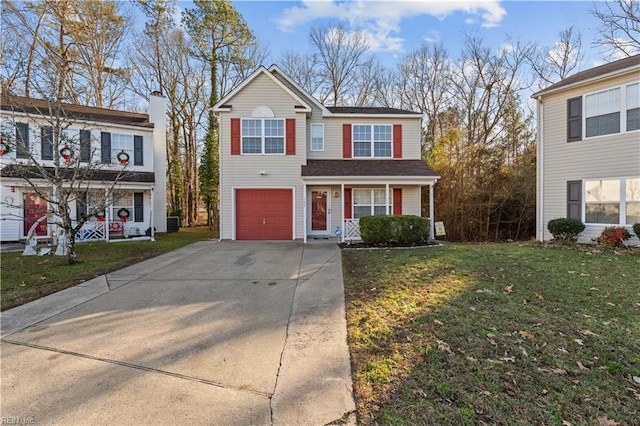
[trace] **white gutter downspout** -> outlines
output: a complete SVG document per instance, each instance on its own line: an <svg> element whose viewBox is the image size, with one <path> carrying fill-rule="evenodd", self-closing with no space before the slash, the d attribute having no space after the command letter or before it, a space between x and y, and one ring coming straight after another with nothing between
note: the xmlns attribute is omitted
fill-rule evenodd
<svg viewBox="0 0 640 426"><path fill-rule="evenodd" d="M222 241L223 219L223 212L221 207L224 205L223 200L223 194L222 190L223 186L224 174L219 172L218 202L218 232L219 234L218 241ZM217 116L218 118L218 134L220 134L220 129L222 122L222 112L218 112ZM222 159L222 144L219 143L218 162L219 171L220 169L220 159Z"/></svg>
<svg viewBox="0 0 640 426"><path fill-rule="evenodd" d="M538 111L538 151L537 155L538 161L538 183L537 188L538 208L537 206L538 212L537 216L538 220L538 241L544 241L544 115L543 117L544 109L542 96L537 97Z"/></svg>

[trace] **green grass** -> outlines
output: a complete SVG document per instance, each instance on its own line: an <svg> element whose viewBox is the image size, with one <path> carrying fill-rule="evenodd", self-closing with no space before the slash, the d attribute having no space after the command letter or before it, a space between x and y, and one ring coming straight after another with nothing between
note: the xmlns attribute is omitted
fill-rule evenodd
<svg viewBox="0 0 640 426"><path fill-rule="evenodd" d="M199 241L213 238L217 236L206 228L181 228L180 232L158 235L155 242L145 241L107 242L99 242L76 244L77 263L65 266L63 258L55 256L21 256L22 252L3 253L1 260L1 309L5 310L69 287L101 275Z"/></svg>
<svg viewBox="0 0 640 426"><path fill-rule="evenodd" d="M640 371L640 250L619 252L513 243L506 244L470 245L448 244L442 247L403 250L343 251L348 330L359 422L363 424L439 424L562 425L564 420L574 425L638 423L640 411Z"/></svg>

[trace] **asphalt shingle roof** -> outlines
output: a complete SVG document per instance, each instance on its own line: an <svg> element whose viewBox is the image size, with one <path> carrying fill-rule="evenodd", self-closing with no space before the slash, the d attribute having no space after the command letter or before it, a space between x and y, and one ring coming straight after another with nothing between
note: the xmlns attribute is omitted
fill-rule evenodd
<svg viewBox="0 0 640 426"><path fill-rule="evenodd" d="M351 107L341 106L337 107L326 107L330 112L338 114L405 114L420 114L419 112L404 110L395 108L381 107Z"/></svg>
<svg viewBox="0 0 640 426"><path fill-rule="evenodd" d="M110 109L91 107L73 104L61 103L62 113L69 119L85 121L92 121L117 124L123 124L141 127L153 128L154 124L149 122L149 118L148 114L135 113ZM41 115L50 116L50 109L56 105L46 100L10 95L3 93L0 99L0 110L18 112L37 115Z"/></svg>
<svg viewBox="0 0 640 426"><path fill-rule="evenodd" d="M364 160L350 159L348 160L308 160L306 165L302 165L302 177L337 177L341 176L350 177L383 177L387 176L408 177L437 177L437 174L427 166L425 162L421 160Z"/></svg>
<svg viewBox="0 0 640 426"><path fill-rule="evenodd" d="M640 54L633 56L599 66L577 73L559 81L533 94L532 97L536 97L544 93L551 92L569 85L594 78L631 67L640 65Z"/></svg>

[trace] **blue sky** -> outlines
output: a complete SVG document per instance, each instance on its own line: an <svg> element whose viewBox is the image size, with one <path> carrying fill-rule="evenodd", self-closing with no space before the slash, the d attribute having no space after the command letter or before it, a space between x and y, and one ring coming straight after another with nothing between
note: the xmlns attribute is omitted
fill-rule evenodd
<svg viewBox="0 0 640 426"><path fill-rule="evenodd" d="M524 42L535 42L543 46L553 46L559 32L573 25L581 31L584 56L580 69L585 69L605 62L605 51L591 45L597 34L598 22L589 11L596 3L588 1L506 1L488 0L472 1L458 0L440 1L418 0L409 1L375 0L359 0L347 1L325 0L286 1L268 0L231 0L235 7L245 18L252 31L270 50L269 64L276 63L286 49L304 53L310 49L309 30L312 26L322 26L332 23L342 23L348 30L366 32L373 53L386 65L391 67L423 42L441 42L454 58L459 54L466 33L482 37L488 46L497 49L503 45L520 40ZM179 2L179 7L189 7L187 2Z"/></svg>

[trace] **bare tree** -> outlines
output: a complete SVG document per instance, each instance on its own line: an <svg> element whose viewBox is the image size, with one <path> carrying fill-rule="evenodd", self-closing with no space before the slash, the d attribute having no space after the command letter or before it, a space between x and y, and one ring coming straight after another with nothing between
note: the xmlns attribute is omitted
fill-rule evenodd
<svg viewBox="0 0 640 426"><path fill-rule="evenodd" d="M621 55L625 57L632 56L640 53L640 2L637 0L614 0L605 2L597 3L591 11L594 17L600 20L601 24L599 32L599 36L592 44L604 47L608 49L608 55Z"/></svg>
<svg viewBox="0 0 640 426"><path fill-rule="evenodd" d="M554 83L569 76L573 71L578 69L583 57L582 46L582 37L580 32L573 25L558 33L558 39L552 47L539 47L531 45L527 47L526 54L527 60L538 81L538 86L541 88Z"/></svg>
<svg viewBox="0 0 640 426"><path fill-rule="evenodd" d="M87 128L71 134L68 130L74 121L73 107L57 101L43 101L4 95L2 101L4 110L14 110L21 113L21 123L27 126L19 126L14 119L5 119L10 131L5 128L2 135L3 143L9 147L11 160L6 162L1 171L3 178L16 178L27 184L31 191L47 203L49 207L47 222L57 227L58 241L57 255L64 256L67 264L76 263L75 244L76 234L90 218L100 215L117 200L116 186L128 175L127 168L118 166L114 168L101 162L100 154L92 147L99 145L85 138ZM97 181L101 182L103 193L101 198L94 200L85 213L75 218L71 210L71 201L81 202L80 195L88 192ZM1 204L10 210L21 206L15 201L2 200ZM33 141L29 141L29 135L34 135L28 128L39 128L40 137ZM50 161L43 161L43 156L47 156Z"/></svg>
<svg viewBox="0 0 640 426"><path fill-rule="evenodd" d="M322 93L321 90L323 83L323 76L319 73L318 58L317 54L301 54L288 49L281 57L278 63L279 67L300 86L306 91L314 96L319 102L324 104L327 100L328 93Z"/></svg>
<svg viewBox="0 0 640 426"><path fill-rule="evenodd" d="M370 49L362 32L348 32L342 25L331 27L313 27L310 32L310 40L317 53L317 63L319 67L319 73L326 79L320 91L323 93L322 98L326 98L328 102L335 106L347 103L348 98L356 92L361 83L358 69L371 60L364 54Z"/></svg>

